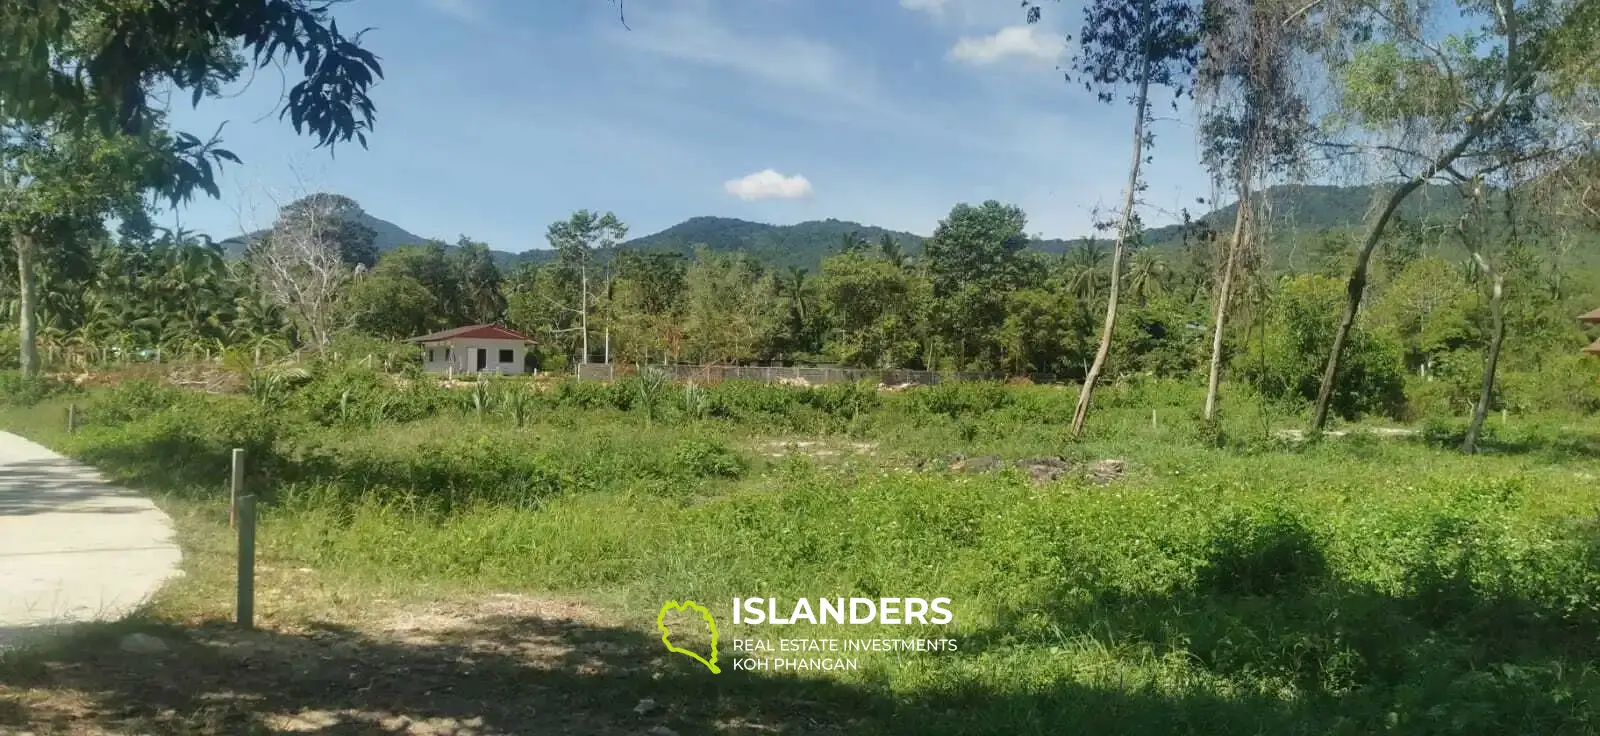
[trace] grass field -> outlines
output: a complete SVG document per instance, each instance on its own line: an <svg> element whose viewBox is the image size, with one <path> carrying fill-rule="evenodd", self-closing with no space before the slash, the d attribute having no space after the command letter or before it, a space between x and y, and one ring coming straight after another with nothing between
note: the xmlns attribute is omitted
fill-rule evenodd
<svg viewBox="0 0 1600 736"><path fill-rule="evenodd" d="M1380 434L1358 424L1341 437L1298 442L1279 433L1301 422L1239 399L1216 427L1192 419L1196 390L1168 383L1129 383L1103 392L1086 440L1065 438L1076 392L1056 388L959 385L885 393L854 386L802 389L749 385L562 384L541 392L510 382L450 392L349 371L315 375L302 385L256 385L251 396L210 396L140 383L11 405L0 423L150 492L179 522L188 572L142 615L64 647L0 665L0 723L47 733L141 732L500 733L808 733L1023 734L1096 733L1431 734L1592 733L1600 729L1595 660L1600 651L1600 420L1575 415L1495 418L1484 455L1459 455L1451 421ZM738 626L723 617L733 598L950 597L951 626ZM862 654L854 672L730 672L729 640L807 638L955 638L958 652ZM232 559L225 500L229 448L248 448L251 490L268 499L261 527L259 632L230 629ZM710 601L723 639L722 675L665 650L653 626L663 600ZM131 629L155 634L173 647L163 658L123 654L114 642ZM68 436L61 421L68 401L83 407L86 427Z"/></svg>

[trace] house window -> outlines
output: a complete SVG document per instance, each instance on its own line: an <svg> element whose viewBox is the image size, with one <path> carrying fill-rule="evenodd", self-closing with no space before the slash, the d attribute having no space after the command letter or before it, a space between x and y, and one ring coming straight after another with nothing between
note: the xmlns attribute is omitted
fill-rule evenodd
<svg viewBox="0 0 1600 736"><path fill-rule="evenodd" d="M513 356L513 350L509 349L501 349L499 352L499 363L512 363L514 359Z"/></svg>
<svg viewBox="0 0 1600 736"><path fill-rule="evenodd" d="M429 348L427 354L427 359L430 363L435 361L435 351L433 348Z"/></svg>
<svg viewBox="0 0 1600 736"><path fill-rule="evenodd" d="M450 346L445 348L444 356L446 361L450 360L452 356Z"/></svg>

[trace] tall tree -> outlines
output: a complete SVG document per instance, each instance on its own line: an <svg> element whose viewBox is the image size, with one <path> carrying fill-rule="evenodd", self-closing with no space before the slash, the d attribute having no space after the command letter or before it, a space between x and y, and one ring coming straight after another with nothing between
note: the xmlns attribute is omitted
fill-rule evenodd
<svg viewBox="0 0 1600 736"><path fill-rule="evenodd" d="M1204 106L1202 130L1206 139L1205 158L1215 178L1229 182L1237 198L1234 226L1214 298L1211 355L1203 416L1207 421L1215 418L1224 363L1225 335L1236 279L1247 244L1256 241L1258 229L1251 226L1261 205L1255 194L1261 176L1295 163L1308 127L1308 108L1289 66L1310 39L1306 7L1297 0L1213 0L1210 9L1212 16L1203 33L1203 55L1198 84Z"/></svg>
<svg viewBox="0 0 1600 736"><path fill-rule="evenodd" d="M465 319L464 315L461 285L453 268L446 245L436 240L431 240L419 245L405 245L383 253L373 271L373 275L412 279L425 288L434 298L427 326L434 328L459 325Z"/></svg>
<svg viewBox="0 0 1600 736"><path fill-rule="evenodd" d="M1480 391L1463 439L1462 451L1467 454L1475 454L1480 433L1494 397L1495 381L1505 334L1505 280L1503 272L1496 267L1495 259L1485 243L1484 210L1486 194L1484 181L1480 176L1462 183L1463 193L1469 204L1457 223L1457 232L1473 261L1488 283L1489 297L1488 306L1491 320L1489 342L1485 354Z"/></svg>
<svg viewBox="0 0 1600 736"><path fill-rule="evenodd" d="M1510 0L1464 0L1455 5L1464 19L1481 21L1479 29L1433 41L1425 33L1431 2L1414 0L1395 8L1386 3L1362 6L1361 22L1345 24L1356 34L1353 53L1335 60L1332 71L1340 83L1342 113L1333 121L1359 128L1360 140L1351 147L1365 151L1381 151L1405 174L1367 227L1347 282L1345 307L1324 369L1311 423L1313 433L1325 428L1348 339L1365 293L1371 256L1400 205L1424 185L1476 160L1493 159L1500 150L1491 142L1537 105L1552 83L1551 67L1562 60L1556 52L1572 23L1592 23L1588 2L1545 3Z"/></svg>
<svg viewBox="0 0 1600 736"><path fill-rule="evenodd" d="M999 368L1001 346L997 332L1003 322L1006 296L1021 285L1024 266L1020 254L1027 244L1025 213L1018 207L990 200L976 207L963 203L955 206L924 245L924 263L938 303L937 333L956 350L956 369L963 370L975 361L991 369Z"/></svg>
<svg viewBox="0 0 1600 736"><path fill-rule="evenodd" d="M168 0L130 3L119 0L12 0L0 9L0 94L0 117L32 124L53 122L69 129L88 123L103 132L146 133L161 126L162 111L154 105L150 91L167 87L189 93L192 104L221 93L221 84L235 79L248 57L258 68L285 62L290 69L304 69L304 77L289 89L279 117L288 117L297 132L310 133L322 147L355 138L363 144L374 119L374 106L366 91L383 74L376 56L359 46L362 34L342 35L331 13L332 2L317 0Z"/></svg>
<svg viewBox="0 0 1600 736"><path fill-rule="evenodd" d="M321 350L329 344L335 330L336 302L352 274L352 268L344 261L340 233L340 209L334 200L309 197L283 207L272 230L250 246L247 253L263 293L281 308L294 315L314 346Z"/></svg>
<svg viewBox="0 0 1600 736"><path fill-rule="evenodd" d="M359 203L344 195L320 192L300 198L281 209L280 218L300 219L305 225L319 228L314 237L335 242L341 260L347 265L371 268L379 261L375 244L376 232L364 223L365 213Z"/></svg>
<svg viewBox="0 0 1600 736"><path fill-rule="evenodd" d="M886 258L875 258L859 252L836 254L824 259L817 285L821 307L826 313L831 327L824 347L828 354L845 365L885 369L903 366L917 357L922 329L919 305L928 296L926 282Z"/></svg>
<svg viewBox="0 0 1600 736"><path fill-rule="evenodd" d="M551 224L547 231L547 240L558 253L562 267L577 274L579 305L574 310L579 318L581 335L582 363L587 364L591 356L589 345L589 316L596 296L590 282L590 272L597 250L607 257L626 236L628 227L611 212L600 213L581 209L572 214L569 219Z"/></svg>
<svg viewBox="0 0 1600 736"><path fill-rule="evenodd" d="M1131 100L1135 115L1132 130L1133 149L1112 257L1108 301L1099 347L1081 389L1072 425L1072 434L1081 436L1096 384L1107 362L1116 322L1124 251L1133 227L1139 192L1143 189L1141 170L1154 139L1146 130L1151 118L1150 90L1153 85L1171 88L1179 98L1191 91L1201 24L1199 9L1189 0L1137 0L1131 3L1114 0L1093 0L1086 6L1079 49L1071 67L1083 80L1087 89L1097 90L1101 101L1113 101L1116 90L1131 84L1135 90ZM1024 0L1028 22L1033 23L1040 19L1040 6L1031 0Z"/></svg>
<svg viewBox="0 0 1600 736"><path fill-rule="evenodd" d="M166 177L170 139L163 135L141 136L105 135L86 128L66 129L56 126L0 125L0 235L10 240L17 267L20 367L25 376L36 376L40 368L37 351L38 267L42 255L63 248L86 249L81 234L102 228L105 217L115 211L129 212L139 208L140 193Z"/></svg>
<svg viewBox="0 0 1600 736"><path fill-rule="evenodd" d="M718 253L702 248L686 272L685 317L686 349L691 359L710 364L750 362L761 358L768 352L774 336L781 328L783 313L772 276L747 255Z"/></svg>
<svg viewBox="0 0 1600 736"><path fill-rule="evenodd" d="M458 241L452 265L456 281L460 284L463 311L466 320L475 324L497 323L504 318L506 303L501 290L501 275L486 244L472 240L463 235Z"/></svg>

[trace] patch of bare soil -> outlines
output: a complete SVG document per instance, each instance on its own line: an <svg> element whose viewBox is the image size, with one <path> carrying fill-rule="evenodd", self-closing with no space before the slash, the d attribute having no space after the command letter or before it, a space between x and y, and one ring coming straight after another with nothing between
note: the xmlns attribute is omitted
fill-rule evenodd
<svg viewBox="0 0 1600 736"><path fill-rule="evenodd" d="M1121 479L1126 471L1126 462L1120 459L1105 459L1089 463L1083 463L1059 457L1046 456L1009 460L996 455L970 457L958 454L942 458L929 458L916 465L914 469L923 472L944 472L973 474L1002 472L1008 469L1015 469L1025 474L1035 486L1042 486L1070 477L1079 477L1102 486Z"/></svg>
<svg viewBox="0 0 1600 736"><path fill-rule="evenodd" d="M759 450L766 457L780 458L796 455L817 459L856 455L873 455L878 447L876 443L868 442L829 442L813 440L775 440L760 445Z"/></svg>
<svg viewBox="0 0 1600 736"><path fill-rule="evenodd" d="M1376 437L1386 438L1409 437L1419 434L1418 429L1377 427L1357 430L1357 432ZM1274 436L1292 441L1304 441L1307 437L1306 431L1299 429L1284 429L1274 432ZM1351 431L1341 430L1330 430L1323 433L1324 438L1340 438L1350 435Z"/></svg>
<svg viewBox="0 0 1600 736"><path fill-rule="evenodd" d="M714 674L687 658L668 654L654 631L654 611L630 621L575 601L504 594L471 601L437 603L385 613L355 627L311 622L246 631L222 621L189 626L136 622L91 628L67 644L0 663L0 734L107 736L114 734L391 734L471 736L510 734L835 734L858 733L862 729L837 706L864 702L862 694L833 683L745 672Z"/></svg>

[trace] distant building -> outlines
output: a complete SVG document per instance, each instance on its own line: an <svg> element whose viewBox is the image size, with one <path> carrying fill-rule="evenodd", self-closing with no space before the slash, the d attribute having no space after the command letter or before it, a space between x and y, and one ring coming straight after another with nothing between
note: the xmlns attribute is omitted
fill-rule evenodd
<svg viewBox="0 0 1600 736"><path fill-rule="evenodd" d="M1578 322L1591 325L1600 325L1600 309L1596 309L1578 317ZM1596 340L1594 343L1583 349L1583 352L1593 355L1600 355L1600 340Z"/></svg>
<svg viewBox="0 0 1600 736"><path fill-rule="evenodd" d="M527 349L531 342L525 335L496 325L470 325L410 338L407 342L419 344L424 350L424 367L427 372L446 374L468 374L483 373L503 375L515 375L525 373Z"/></svg>

